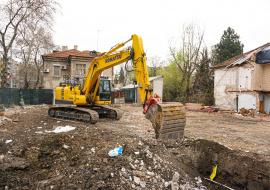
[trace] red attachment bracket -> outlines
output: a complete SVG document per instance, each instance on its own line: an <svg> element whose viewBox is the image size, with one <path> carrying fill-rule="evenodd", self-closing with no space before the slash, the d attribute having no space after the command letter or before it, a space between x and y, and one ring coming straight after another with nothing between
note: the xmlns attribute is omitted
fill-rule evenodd
<svg viewBox="0 0 270 190"><path fill-rule="evenodd" d="M152 96L147 100L145 104L143 113L146 114L147 113L149 108L154 104L158 103L162 103L162 101L160 97L156 94L155 93L154 97Z"/></svg>

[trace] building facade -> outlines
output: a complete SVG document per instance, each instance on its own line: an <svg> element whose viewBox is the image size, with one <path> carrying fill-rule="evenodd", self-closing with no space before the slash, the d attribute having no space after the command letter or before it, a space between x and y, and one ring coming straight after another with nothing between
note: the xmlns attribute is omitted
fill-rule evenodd
<svg viewBox="0 0 270 190"><path fill-rule="evenodd" d="M258 63L258 54L266 48L270 46L270 42L253 50L249 52L242 54L224 62L214 66L214 75L215 77L214 82L215 90L214 88L215 105L222 109L229 109L239 111L243 108L248 110L251 109L264 113L270 114L270 60L262 64Z"/></svg>
<svg viewBox="0 0 270 190"><path fill-rule="evenodd" d="M60 82L64 80L67 75L71 80L74 80L79 83L83 83L86 74L90 65L94 58L101 55L99 52L93 51L81 51L77 50L77 46L74 46L74 49L68 50L66 46L63 46L62 51L58 51L54 50L52 54L42 55L43 63L43 69L44 75L42 83L45 89L54 89L59 86ZM113 76L113 68L105 70L101 75L106 76L111 80Z"/></svg>

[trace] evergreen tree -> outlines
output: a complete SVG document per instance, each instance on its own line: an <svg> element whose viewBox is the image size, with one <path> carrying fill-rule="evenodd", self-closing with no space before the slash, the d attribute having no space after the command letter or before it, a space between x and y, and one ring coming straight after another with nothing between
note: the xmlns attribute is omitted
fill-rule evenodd
<svg viewBox="0 0 270 190"><path fill-rule="evenodd" d="M217 46L216 47L214 51L214 59L213 64L218 64L227 60L243 53L243 49L244 45L239 41L240 37L239 35L235 33L234 29L233 29L229 27L224 32L219 43L215 45Z"/></svg>
<svg viewBox="0 0 270 190"><path fill-rule="evenodd" d="M124 71L122 66L120 71L119 78L119 83L121 83L125 85L124 83L125 81L125 76Z"/></svg>
<svg viewBox="0 0 270 190"><path fill-rule="evenodd" d="M212 73L211 66L211 61L209 58L207 48L204 48L201 54L201 58L200 63L197 67L197 71L194 78L193 87L193 98L194 100L202 102L207 105L213 105L214 101L213 93L214 91L214 82L212 77L211 76L211 71Z"/></svg>
<svg viewBox="0 0 270 190"><path fill-rule="evenodd" d="M116 73L114 77L114 84L118 84L119 82L119 74Z"/></svg>

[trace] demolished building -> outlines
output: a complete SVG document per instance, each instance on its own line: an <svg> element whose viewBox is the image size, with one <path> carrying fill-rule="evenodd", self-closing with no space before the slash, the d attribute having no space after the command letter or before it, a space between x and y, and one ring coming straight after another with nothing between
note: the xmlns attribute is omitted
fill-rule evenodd
<svg viewBox="0 0 270 190"><path fill-rule="evenodd" d="M232 58L228 60L217 65L213 66L214 72L214 91L215 105L222 109L229 109L239 111L243 108L248 110L251 109L264 113L270 114L270 42L255 49Z"/></svg>

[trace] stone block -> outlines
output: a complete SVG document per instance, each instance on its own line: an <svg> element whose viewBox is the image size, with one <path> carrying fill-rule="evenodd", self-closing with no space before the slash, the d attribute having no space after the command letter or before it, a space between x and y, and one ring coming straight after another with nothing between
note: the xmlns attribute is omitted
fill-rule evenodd
<svg viewBox="0 0 270 190"><path fill-rule="evenodd" d="M10 102L9 104L9 108L15 108L15 106L13 102Z"/></svg>
<svg viewBox="0 0 270 190"><path fill-rule="evenodd" d="M4 104L0 104L0 111L2 112L6 111L5 110Z"/></svg>

